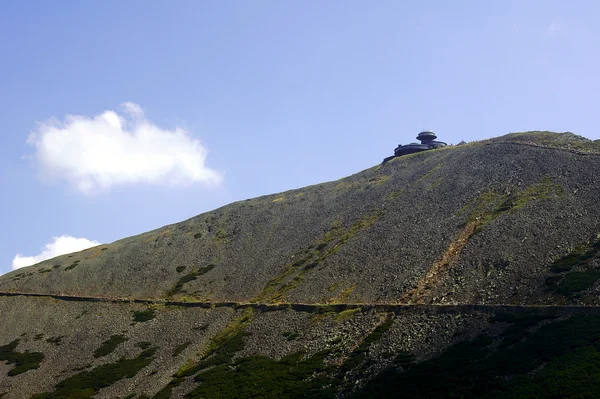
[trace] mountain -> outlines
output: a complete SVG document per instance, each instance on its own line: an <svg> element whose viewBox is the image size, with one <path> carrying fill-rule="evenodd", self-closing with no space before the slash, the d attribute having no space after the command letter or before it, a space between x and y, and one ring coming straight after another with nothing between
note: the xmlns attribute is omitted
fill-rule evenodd
<svg viewBox="0 0 600 399"><path fill-rule="evenodd" d="M532 397L596 395L600 378L600 267L600 143L569 133L527 132L400 157L337 181L238 202L157 230L54 259L0 276L0 361L0 398L68 398L269 397L394 397L401 391L408 397ZM560 380L558 391L545 387Z"/></svg>

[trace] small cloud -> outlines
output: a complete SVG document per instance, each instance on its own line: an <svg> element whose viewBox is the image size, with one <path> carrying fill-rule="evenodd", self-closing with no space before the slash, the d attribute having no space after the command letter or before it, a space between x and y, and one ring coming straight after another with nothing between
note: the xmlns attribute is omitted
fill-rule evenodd
<svg viewBox="0 0 600 399"><path fill-rule="evenodd" d="M547 27L546 31L547 35L551 36L554 35L563 29L562 25L555 22L553 22Z"/></svg>
<svg viewBox="0 0 600 399"><path fill-rule="evenodd" d="M209 185L219 185L223 177L220 173L206 166L207 149L186 130L179 128L173 130L163 129L145 118L143 109L137 104L128 102L122 105L123 114L110 110L94 116L67 115L63 121L53 118L39 124L36 130L30 134L27 143L35 148L34 158L44 177L65 180L82 193L86 194L108 189L114 186L143 183L148 184L182 184L203 183Z"/></svg>
<svg viewBox="0 0 600 399"><path fill-rule="evenodd" d="M15 256L12 262L12 269L15 270L22 267L30 266L54 257L79 251L93 247L101 244L102 243L84 238L77 238L70 236L64 235L57 237L53 237L52 241L44 246L40 254L33 256L25 256L18 254Z"/></svg>

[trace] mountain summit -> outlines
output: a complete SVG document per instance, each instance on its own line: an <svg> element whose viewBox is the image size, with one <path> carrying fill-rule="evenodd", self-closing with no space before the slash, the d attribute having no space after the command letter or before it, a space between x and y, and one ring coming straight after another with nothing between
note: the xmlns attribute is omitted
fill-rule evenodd
<svg viewBox="0 0 600 399"><path fill-rule="evenodd" d="M528 132L405 155L337 181L238 202L157 230L43 262L0 277L0 398L79 398L324 397L393 397L398 391L409 397L513 397L537 391L561 374L564 398L575 392L594 392L568 376L600 355L600 296L600 143L570 133ZM580 339L573 342L572 331L580 331Z"/></svg>

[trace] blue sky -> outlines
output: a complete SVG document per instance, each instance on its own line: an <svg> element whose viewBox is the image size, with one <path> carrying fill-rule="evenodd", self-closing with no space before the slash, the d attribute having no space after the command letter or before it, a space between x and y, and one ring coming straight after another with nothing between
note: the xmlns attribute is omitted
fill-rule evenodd
<svg viewBox="0 0 600 399"><path fill-rule="evenodd" d="M423 127L437 132L440 139L452 143L482 139L522 130L571 131L594 140L599 138L600 61L600 3L593 1L410 1L129 1L3 2L0 6L0 138L0 183L3 188L0 215L4 233L0 242L0 274L10 271L17 253L24 263L43 252L55 254L83 243L62 236L106 243L191 217L230 202L336 179L377 164L400 143L410 142Z"/></svg>

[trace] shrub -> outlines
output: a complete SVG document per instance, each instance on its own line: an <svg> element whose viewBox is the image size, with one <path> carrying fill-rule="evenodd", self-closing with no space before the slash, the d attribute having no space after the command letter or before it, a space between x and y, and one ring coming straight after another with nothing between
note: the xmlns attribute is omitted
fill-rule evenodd
<svg viewBox="0 0 600 399"><path fill-rule="evenodd" d="M154 309L145 309L147 310L139 311L133 311L134 321L135 322L145 322L153 319L156 317L156 313Z"/></svg>
<svg viewBox="0 0 600 399"><path fill-rule="evenodd" d="M124 335L112 335L108 340L104 341L100 347L94 352L94 357L99 358L107 355L111 353L115 350L118 345L128 340Z"/></svg>
<svg viewBox="0 0 600 399"><path fill-rule="evenodd" d="M18 338L7 345L0 346L0 360L6 361L9 364L15 364L15 367L8 372L8 376L14 376L30 370L39 368L41 361L45 358L42 352L32 352L26 351L23 353L16 352L15 349L20 341Z"/></svg>

